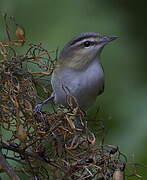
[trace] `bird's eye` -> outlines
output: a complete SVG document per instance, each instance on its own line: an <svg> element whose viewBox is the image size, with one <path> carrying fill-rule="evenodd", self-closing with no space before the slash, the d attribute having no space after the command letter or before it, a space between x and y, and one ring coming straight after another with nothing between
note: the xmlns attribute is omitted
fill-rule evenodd
<svg viewBox="0 0 147 180"><path fill-rule="evenodd" d="M93 42L89 41L85 41L84 43L84 47L88 47L94 44Z"/></svg>

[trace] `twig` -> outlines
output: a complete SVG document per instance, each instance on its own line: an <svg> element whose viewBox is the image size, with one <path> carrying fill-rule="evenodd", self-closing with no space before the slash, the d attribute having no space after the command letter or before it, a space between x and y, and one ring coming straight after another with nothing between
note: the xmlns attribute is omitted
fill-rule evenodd
<svg viewBox="0 0 147 180"><path fill-rule="evenodd" d="M2 153L0 151L0 168L4 170L5 173L6 171L6 174L11 178L9 179L16 180L20 180L20 179L16 174L12 168L8 163Z"/></svg>
<svg viewBox="0 0 147 180"><path fill-rule="evenodd" d="M28 156L26 157L31 157L37 159L38 159L47 163L54 167L63 171L66 171L58 165L52 160L50 159L46 159L45 157L41 157L38 153L31 152L33 153L26 151L25 151L22 149L17 148L12 146L7 142L1 142L1 146L0 144L1 148L2 148L16 152L20 154L21 155Z"/></svg>

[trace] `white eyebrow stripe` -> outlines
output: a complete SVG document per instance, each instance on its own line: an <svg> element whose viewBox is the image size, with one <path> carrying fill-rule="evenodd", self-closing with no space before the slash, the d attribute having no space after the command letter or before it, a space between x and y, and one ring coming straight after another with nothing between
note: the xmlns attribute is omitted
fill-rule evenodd
<svg viewBox="0 0 147 180"><path fill-rule="evenodd" d="M89 41L94 42L98 40L98 37L94 38L95 37L89 37L91 38L86 38L79 41L74 44L73 45L73 46L82 44L83 43L87 41Z"/></svg>

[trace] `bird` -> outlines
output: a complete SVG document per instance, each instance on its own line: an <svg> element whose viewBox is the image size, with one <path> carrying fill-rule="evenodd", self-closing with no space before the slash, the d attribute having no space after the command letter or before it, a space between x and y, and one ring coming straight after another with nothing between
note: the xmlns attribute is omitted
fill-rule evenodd
<svg viewBox="0 0 147 180"><path fill-rule="evenodd" d="M87 111L94 103L96 100L97 96L101 95L104 91L104 71L102 65L100 61L100 57L102 50L106 44L118 38L118 36L113 36L103 35L98 33L92 32L84 32L72 38L64 47L61 51L59 57L58 61L54 70L51 76L51 84L53 91L51 95L42 103L35 106L35 111L40 111L43 105L47 103L48 101L52 100L56 103L68 107L67 99L67 95L73 96L76 100L79 106L83 111Z"/></svg>

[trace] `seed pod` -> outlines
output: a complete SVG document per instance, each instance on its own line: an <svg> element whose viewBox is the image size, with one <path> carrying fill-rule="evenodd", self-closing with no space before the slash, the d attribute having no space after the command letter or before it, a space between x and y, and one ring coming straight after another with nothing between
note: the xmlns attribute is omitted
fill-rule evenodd
<svg viewBox="0 0 147 180"><path fill-rule="evenodd" d="M17 136L20 141L23 142L26 140L27 136L26 131L23 127L23 126L20 125L18 128L17 132Z"/></svg>
<svg viewBox="0 0 147 180"><path fill-rule="evenodd" d="M21 27L17 25L16 30L15 34L16 32L16 36L17 40L25 41L25 31L24 31L22 27L21 29Z"/></svg>
<svg viewBox="0 0 147 180"><path fill-rule="evenodd" d="M124 172L119 169L116 169L113 174L113 180L125 180L124 177Z"/></svg>

